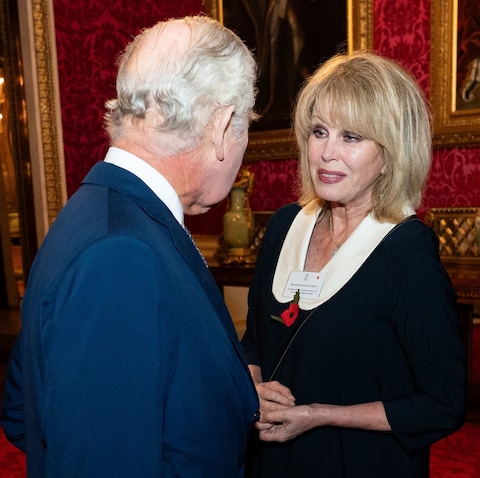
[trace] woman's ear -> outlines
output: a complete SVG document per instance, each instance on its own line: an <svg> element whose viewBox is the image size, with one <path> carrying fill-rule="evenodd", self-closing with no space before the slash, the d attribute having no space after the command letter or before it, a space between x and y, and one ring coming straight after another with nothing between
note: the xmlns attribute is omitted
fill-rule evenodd
<svg viewBox="0 0 480 478"><path fill-rule="evenodd" d="M225 149L228 138L228 130L230 126L231 120L235 111L235 107L232 104L218 109L215 111L213 119L213 141L217 159L223 161L225 154Z"/></svg>

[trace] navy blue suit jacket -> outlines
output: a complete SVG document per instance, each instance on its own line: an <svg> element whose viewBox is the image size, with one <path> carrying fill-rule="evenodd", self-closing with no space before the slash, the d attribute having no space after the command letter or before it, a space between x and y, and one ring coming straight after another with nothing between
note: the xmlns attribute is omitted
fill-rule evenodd
<svg viewBox="0 0 480 478"><path fill-rule="evenodd" d="M220 292L193 244L165 205L141 180L123 169L102 162L95 166L58 216L35 259L22 307L22 330L10 359L6 390L2 405L2 423L9 440L27 452L28 477L186 477L241 477L246 440L258 408L258 399L229 315Z"/></svg>

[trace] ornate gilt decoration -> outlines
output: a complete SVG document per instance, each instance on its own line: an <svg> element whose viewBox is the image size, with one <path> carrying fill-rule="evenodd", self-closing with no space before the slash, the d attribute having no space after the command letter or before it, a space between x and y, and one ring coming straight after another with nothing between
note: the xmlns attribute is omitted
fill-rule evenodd
<svg viewBox="0 0 480 478"><path fill-rule="evenodd" d="M433 208L428 211L425 216L425 223L433 229L439 240L439 252L442 257L447 258L447 257L466 260L478 260L480 257L480 249L477 240L476 220L478 208L453 208Z"/></svg>
<svg viewBox="0 0 480 478"><path fill-rule="evenodd" d="M38 96L41 127L41 137L43 153L43 181L45 188L47 213L50 226L65 203L64 185L65 185L62 143L61 136L61 128L57 121L57 115L60 111L58 97L56 89L56 56L54 52L52 26L53 22L50 16L53 11L50 0L32 0L33 32L38 80Z"/></svg>

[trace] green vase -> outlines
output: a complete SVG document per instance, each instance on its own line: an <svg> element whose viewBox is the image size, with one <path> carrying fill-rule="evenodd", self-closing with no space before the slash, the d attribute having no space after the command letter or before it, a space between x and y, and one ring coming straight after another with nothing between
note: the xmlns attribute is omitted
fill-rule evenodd
<svg viewBox="0 0 480 478"><path fill-rule="evenodd" d="M228 246L231 253L245 253L253 241L254 231L254 221L253 214L250 208L247 193L247 188L234 186L231 190L229 197L229 207L223 218L223 225L224 239Z"/></svg>

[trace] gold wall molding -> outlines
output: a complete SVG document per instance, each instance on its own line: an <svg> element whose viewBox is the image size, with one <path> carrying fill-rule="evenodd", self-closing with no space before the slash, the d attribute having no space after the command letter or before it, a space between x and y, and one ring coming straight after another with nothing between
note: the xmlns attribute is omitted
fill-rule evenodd
<svg viewBox="0 0 480 478"><path fill-rule="evenodd" d="M32 179L35 201L35 212L38 242L40 244L65 202L67 198L62 133L54 21L52 0L19 0L21 44L24 68L27 116L29 128L29 138L32 161Z"/></svg>

